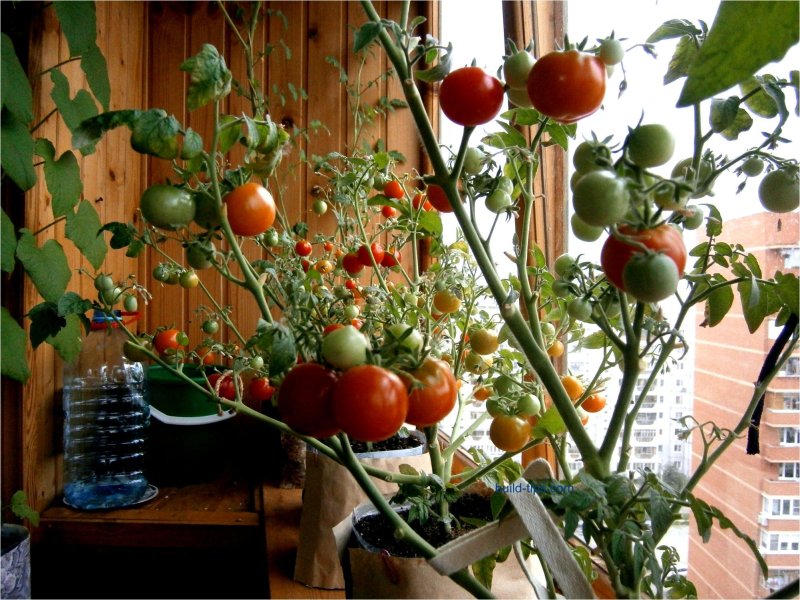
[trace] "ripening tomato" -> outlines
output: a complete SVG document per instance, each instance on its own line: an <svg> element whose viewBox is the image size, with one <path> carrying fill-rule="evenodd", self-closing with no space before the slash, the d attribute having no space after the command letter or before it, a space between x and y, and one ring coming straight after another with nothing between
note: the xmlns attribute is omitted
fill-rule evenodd
<svg viewBox="0 0 800 600"><path fill-rule="evenodd" d="M445 190L440 186L436 184L430 184L427 188L427 198L431 205L439 211L448 213L453 212L453 208L451 206Z"/></svg>
<svg viewBox="0 0 800 600"><path fill-rule="evenodd" d="M469 66L451 71L444 79L440 85L439 94L440 105L443 112L450 120L459 125L466 127L473 127L487 123L493 119L501 109L504 99L504 88L502 83L495 77L487 73L479 67Z"/></svg>
<svg viewBox="0 0 800 600"><path fill-rule="evenodd" d="M429 211L434 208L425 195L418 192L412 199L412 205L415 210L420 210Z"/></svg>
<svg viewBox="0 0 800 600"><path fill-rule="evenodd" d="M503 414L499 414L493 417L490 427L490 438L493 444L498 448L507 452L515 452L520 450L530 439L530 426L528 422L520 417Z"/></svg>
<svg viewBox="0 0 800 600"><path fill-rule="evenodd" d="M153 341L153 345L156 351L161 355L166 349L183 350L188 342L186 334L179 330L174 328L164 330L156 334Z"/></svg>
<svg viewBox="0 0 800 600"><path fill-rule="evenodd" d="M637 230L627 225L623 224L618 227L619 232L646 246L655 252L667 255L676 265L679 277L683 275L687 257L687 252L680 231L671 225L663 224L655 228L642 230ZM601 253L601 265L608 280L621 290L626 291L623 281L623 270L634 254L642 254L638 248L610 235L604 244Z"/></svg>
<svg viewBox="0 0 800 600"><path fill-rule="evenodd" d="M363 270L364 266L356 252L351 252L346 254L342 258L342 266L348 274L355 275L359 273Z"/></svg>
<svg viewBox="0 0 800 600"><path fill-rule="evenodd" d="M339 427L352 438L363 441L381 441L390 437L398 431L405 421L409 403L406 386L398 376L385 368L375 365L360 365L349 369L341 376L332 393L333 415Z"/></svg>
<svg viewBox="0 0 800 600"><path fill-rule="evenodd" d="M382 245L378 242L374 242L368 247L365 245L360 246L357 252L358 258L362 265L371 267L373 264L370 252L376 264L380 264L384 257L385 251Z"/></svg>
<svg viewBox="0 0 800 600"><path fill-rule="evenodd" d="M295 251L298 255L303 257L308 256L312 253L313 249L311 243L303 239L296 242L295 247Z"/></svg>
<svg viewBox="0 0 800 600"><path fill-rule="evenodd" d="M402 185L399 181L395 180L391 180L385 184L383 191L384 195L390 198L396 199L400 199L404 197L405 193L404 189Z"/></svg>
<svg viewBox="0 0 800 600"><path fill-rule="evenodd" d="M451 291L447 289L435 292L433 299L434 308L441 314L448 314L456 312L461 308L461 299Z"/></svg>
<svg viewBox="0 0 800 600"><path fill-rule="evenodd" d="M528 94L535 109L544 115L562 123L573 123L595 112L601 105L604 99L606 84L606 68L601 59L596 56L574 50L550 52L537 60L531 69L527 83Z"/></svg>
<svg viewBox="0 0 800 600"><path fill-rule="evenodd" d="M249 398L257 402L265 402L270 400L277 389L271 385L269 379L266 377L258 377L253 379L252 379L248 387Z"/></svg>
<svg viewBox="0 0 800 600"><path fill-rule="evenodd" d="M492 390L490 387L481 385L475 388L473 394L473 398L478 401L484 401L488 399L492 394Z"/></svg>
<svg viewBox="0 0 800 600"><path fill-rule="evenodd" d="M151 224L162 229L173 230L185 227L194 219L196 209L194 199L189 191L169 185L161 184L155 184L147 189L142 195L140 202L140 209L145 220Z"/></svg>
<svg viewBox="0 0 800 600"><path fill-rule="evenodd" d="M262 186L256 183L251 182L241 185L230 192L222 199L227 207L227 216L232 230L235 234L245 236L254 236L265 232L273 225L276 214L276 205L270 193Z"/></svg>
<svg viewBox="0 0 800 600"><path fill-rule="evenodd" d="M596 393L587 397L585 401L581 404L581 408L586 411L590 413L594 413L598 412L606 406L607 400L602 394Z"/></svg>
<svg viewBox="0 0 800 600"><path fill-rule="evenodd" d="M317 438L325 438L336 434L339 430L333 416L332 393L337 383L337 377L334 372L317 363L303 363L292 368L281 383L278 393L278 410L284 423L299 433Z"/></svg>
<svg viewBox="0 0 800 600"><path fill-rule="evenodd" d="M564 343L560 340L555 340L547 349L547 354L552 358L557 358L562 357L565 351L565 347Z"/></svg>
<svg viewBox="0 0 800 600"><path fill-rule="evenodd" d="M410 392L408 398L408 412L406 418L406 422L419 427L425 427L437 423L448 415L455 405L457 397L457 390L456 381L450 366L443 360L427 357L419 368L411 373L415 381L411 383Z"/></svg>
<svg viewBox="0 0 800 600"><path fill-rule="evenodd" d="M576 401L581 397L584 391L583 385L577 377L570 375L561 376L561 382L571 400Z"/></svg>
<svg viewBox="0 0 800 600"><path fill-rule="evenodd" d="M230 375L223 376L218 373L213 373L208 378L211 389L216 391L217 394L222 398L230 400L235 400L236 394L235 383Z"/></svg>

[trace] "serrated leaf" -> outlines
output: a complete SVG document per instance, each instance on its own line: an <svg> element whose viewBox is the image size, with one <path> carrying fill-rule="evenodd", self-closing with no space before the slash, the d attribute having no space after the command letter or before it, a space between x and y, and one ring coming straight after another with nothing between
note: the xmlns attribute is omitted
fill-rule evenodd
<svg viewBox="0 0 800 600"><path fill-rule="evenodd" d="M354 45L353 52L358 53L359 52L371 44L378 36L382 28L382 24L371 21L368 21L361 26L356 32L354 38Z"/></svg>
<svg viewBox="0 0 800 600"><path fill-rule="evenodd" d="M86 313L92 308L92 301L83 298L78 294L74 292L66 292L58 301L56 304L58 314L65 317L68 315L82 315Z"/></svg>
<svg viewBox="0 0 800 600"><path fill-rule="evenodd" d="M730 286L726 286L717 289L712 292L707 299L705 309L705 313L706 321L709 327L714 327L722 321L732 306L734 299L734 292Z"/></svg>
<svg viewBox="0 0 800 600"><path fill-rule="evenodd" d="M152 155L166 159L173 159L178 157L178 137L180 126L176 118L161 109L152 109L139 114L133 123L131 139L131 146L138 152Z"/></svg>
<svg viewBox="0 0 800 600"><path fill-rule="evenodd" d="M699 49L694 37L686 35L680 39L672 56L668 65L667 71L663 79L664 86L679 79L687 76L690 68L697 56Z"/></svg>
<svg viewBox="0 0 800 600"><path fill-rule="evenodd" d="M15 256L17 241L15 226L4 210L0 210L0 267L5 272L10 273L14 270L15 264Z"/></svg>
<svg viewBox="0 0 800 600"><path fill-rule="evenodd" d="M61 329L66 325L66 318L59 315L57 309L57 305L52 302L43 302L33 307L27 315L31 321L30 330L30 338L32 347L35 349L42 343L52 336L56 336Z"/></svg>
<svg viewBox="0 0 800 600"><path fill-rule="evenodd" d="M696 59L692 65L678 101L678 106L690 106L725 90L748 78L769 62L780 60L789 48L800 40L797 24L800 19L800 4L796 2L727 0L721 3L714 21Z"/></svg>
<svg viewBox="0 0 800 600"><path fill-rule="evenodd" d="M553 406L545 411L545 412L539 420L534 428L534 435L543 437L548 434L553 435L558 435L566 431L566 427L562 418L558 412L555 406Z"/></svg>
<svg viewBox="0 0 800 600"><path fill-rule="evenodd" d="M652 528L655 539L660 539L666 532L669 528L673 520L672 513L669 504L663 496L656 490L651 490L649 502L647 507L647 511L651 519Z"/></svg>
<svg viewBox="0 0 800 600"><path fill-rule="evenodd" d="M237 143L241 135L241 125L238 121L237 118L231 115L223 115L221 119L221 126L218 138L218 148L220 152L225 153L235 144Z"/></svg>
<svg viewBox="0 0 800 600"><path fill-rule="evenodd" d="M66 256L61 245L55 240L47 240L39 249L33 236L29 230L22 228L17 248L17 257L30 277L40 295L46 300L56 302L63 294L71 277L71 273Z"/></svg>
<svg viewBox="0 0 800 600"><path fill-rule="evenodd" d="M81 58L81 68L87 77L87 81L92 92L102 106L103 110L107 111L110 103L110 85L106 60L98 46L95 45L83 52Z"/></svg>
<svg viewBox="0 0 800 600"><path fill-rule="evenodd" d="M682 37L687 35L694 36L700 35L702 32L693 25L690 21L683 19L676 19L667 21L661 25L648 37L646 41L651 44L667 39Z"/></svg>
<svg viewBox="0 0 800 600"><path fill-rule="evenodd" d="M20 189L26 191L34 186L37 180L33 165L33 154L34 143L27 126L4 107L0 115L0 162L2 168Z"/></svg>
<svg viewBox="0 0 800 600"><path fill-rule="evenodd" d="M0 327L2 331L2 340L0 340L0 370L3 375L24 383L31 376L26 359L26 352L27 338L24 330L17 322L6 308L2 307L0 311Z"/></svg>
<svg viewBox="0 0 800 600"><path fill-rule="evenodd" d="M107 247L104 239L99 233L102 226L101 221L93 205L86 200L82 200L79 204L76 212L67 213L65 232L66 237L70 239L94 268L99 269L103 262L107 252Z"/></svg>
<svg viewBox="0 0 800 600"><path fill-rule="evenodd" d="M77 128L72 131L72 143L73 147L79 150L82 154L87 155L92 153L97 142L99 142L105 132L120 126L125 125L132 129L133 125L141 113L141 111L135 110L123 110L107 112L85 120Z"/></svg>
<svg viewBox="0 0 800 600"><path fill-rule="evenodd" d="M745 99L746 106L757 115L766 118L771 118L776 117L779 111L778 106L774 99L767 93L765 93L762 83L768 81L773 82L777 80L771 75L766 75L762 77L751 77L740 83L739 85L742 95ZM760 90L758 93L752 93L756 90Z"/></svg>
<svg viewBox="0 0 800 600"><path fill-rule="evenodd" d="M598 330L586 336L582 337L579 341L579 345L581 348L592 349L599 349L607 346L609 342L606 334L602 331Z"/></svg>
<svg viewBox="0 0 800 600"><path fill-rule="evenodd" d="M436 211L422 211L419 217L418 224L420 229L434 236L439 236L442 232L442 224L440 214Z"/></svg>
<svg viewBox="0 0 800 600"><path fill-rule="evenodd" d="M53 84L51 96L59 112L68 128L73 132L78 129L84 120L97 116L98 112L94 99L86 90L81 89L77 91L73 99L70 95L70 84L66 76L58 68L50 71L50 77Z"/></svg>
<svg viewBox="0 0 800 600"><path fill-rule="evenodd" d="M212 44L203 44L201 52L183 62L180 66L180 70L190 73L190 83L187 95L187 103L190 110L194 110L213 101L219 101L229 94L231 90L232 75L226 66L224 58Z"/></svg>
<svg viewBox="0 0 800 600"><path fill-rule="evenodd" d="M796 315L800 315L800 281L796 275L792 274L787 274L777 273L775 277L777 284L777 293L790 312Z"/></svg>
<svg viewBox="0 0 800 600"><path fill-rule="evenodd" d="M275 324L269 359L269 373L270 377L276 377L282 374L286 371L295 363L297 356L297 350L294 341L294 337L289 329L279 324Z"/></svg>
<svg viewBox="0 0 800 600"><path fill-rule="evenodd" d="M71 213L73 208L80 198L83 192L83 188L79 165L75 156L71 151L66 151L56 161L55 156L55 149L51 141L41 138L36 140L34 147L35 153L44 159L44 164L43 168L48 191L52 196L52 209L54 218L58 218Z"/></svg>
<svg viewBox="0 0 800 600"><path fill-rule="evenodd" d="M82 334L79 315L74 314L70 314L64 318L66 322L56 335L49 337L46 341L55 348L61 358L66 362L72 362L80 354L82 343Z"/></svg>
<svg viewBox="0 0 800 600"><path fill-rule="evenodd" d="M29 80L17 56L10 37L4 33L0 37L0 106L10 111L19 122L27 124L33 120L32 103L32 92Z"/></svg>

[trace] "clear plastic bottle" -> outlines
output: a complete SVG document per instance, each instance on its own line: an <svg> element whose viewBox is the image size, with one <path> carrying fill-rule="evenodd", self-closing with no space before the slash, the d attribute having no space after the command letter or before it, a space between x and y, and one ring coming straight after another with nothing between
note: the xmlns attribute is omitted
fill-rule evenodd
<svg viewBox="0 0 800 600"><path fill-rule="evenodd" d="M147 400L145 371L142 364L128 360L123 353L123 345L128 338L113 319L97 311L92 321L92 330L85 340L78 358L63 369L64 444L64 499L68 505L82 509L104 509L126 506L140 501L149 487L144 471L146 436L150 412Z"/></svg>

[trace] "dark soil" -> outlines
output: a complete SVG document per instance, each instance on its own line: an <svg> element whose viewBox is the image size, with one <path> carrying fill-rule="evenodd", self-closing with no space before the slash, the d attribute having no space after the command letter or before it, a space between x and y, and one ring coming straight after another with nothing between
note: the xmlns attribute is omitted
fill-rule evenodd
<svg viewBox="0 0 800 600"><path fill-rule="evenodd" d="M373 442L369 448L366 442L351 440L351 447L356 454L360 453L396 450L416 448L424 444L418 437L412 435L404 436L395 435L385 440L378 442Z"/></svg>
<svg viewBox="0 0 800 600"><path fill-rule="evenodd" d="M417 521L411 524L412 528L434 547L439 547L476 527L461 521L464 517L486 521L492 520L488 498L475 494L465 494L450 505L450 512L458 518L453 521L450 535L435 517L430 518L425 524L421 524ZM407 557L419 556L413 548L405 542L395 539L393 526L380 514L366 516L357 522L356 526L361 536L374 547L383 549L392 556ZM408 511L398 513L405 519Z"/></svg>

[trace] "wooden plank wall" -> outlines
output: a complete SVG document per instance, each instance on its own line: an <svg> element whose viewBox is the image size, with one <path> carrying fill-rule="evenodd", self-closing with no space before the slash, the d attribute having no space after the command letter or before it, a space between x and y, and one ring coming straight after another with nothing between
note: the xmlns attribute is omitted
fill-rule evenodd
<svg viewBox="0 0 800 600"><path fill-rule="evenodd" d="M203 43L212 43L224 52L235 78L243 78L243 66L233 38L226 29L220 8L213 2L97 2L99 44L108 61L111 84L111 109L162 107L205 136L213 118L208 107L189 113L183 101L188 76L177 69L182 61L198 51ZM313 119L323 122L331 132L313 135L301 147L309 155L344 149L352 142L352 122L338 72L324 58L334 56L354 77L359 65L351 57L353 27L364 20L359 3L343 1L303 2L265 2L267 8L285 15L288 27L275 15L263 21L258 33L259 45L275 47L270 57L259 65L257 76L270 96L273 120L304 128ZM33 376L22 390L23 465L22 482L35 509L44 509L61 491L61 361L48 345L27 353ZM146 186L172 176L169 162L142 157L130 150L127 130L112 131L93 155L80 159L85 198L96 204L102 220L135 221L139 197ZM140 329L147 330L170 323L186 330L192 339L199 341L199 321L192 312L201 300L198 291L165 286L151 279L152 268L160 261L151 252L132 260L119 251L110 251L102 270L119 279L133 273L156 297L147 307L140 303ZM286 186L283 199L290 222L306 220L314 233L331 227L331 215L319 218L310 211L310 191L317 179L305 168L283 173ZM31 41L31 73L37 73L69 57L52 10L47 10ZM408 158L409 171L419 165L420 148L404 111L392 115L375 133ZM238 288L226 286L212 274L201 273L202 280L226 303L235 307L238 322L255 325L257 313L253 302ZM51 221L50 199L42 183L25 195L25 226L36 232ZM58 155L70 148L70 134L62 122L50 118L40 133L55 142ZM51 85L48 79L35 82L36 112L41 118L54 107L49 96ZM90 277L74 277L69 288L89 298L94 293ZM370 77L387 68L386 58L378 53L364 72ZM48 239L64 240L63 224L39 233L38 244ZM75 88L85 80L76 62L63 68ZM28 281L23 289L25 311L41 300ZM64 246L75 269L88 266L66 240ZM399 2L378 2L380 12L398 17ZM374 95L400 95L396 85L383 82ZM308 100L293 99L287 90L289 83L308 92ZM243 111L241 99L230 97L225 110L232 113ZM166 247L171 256L180 257L184 249L176 241ZM287 102L281 104L272 90L283 90ZM283 52L282 44L291 49L291 59ZM297 162L297 151L284 162ZM426 3L413 4L412 12Z"/></svg>

